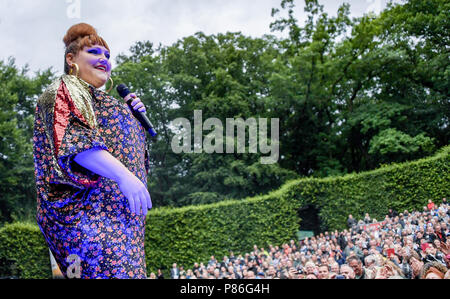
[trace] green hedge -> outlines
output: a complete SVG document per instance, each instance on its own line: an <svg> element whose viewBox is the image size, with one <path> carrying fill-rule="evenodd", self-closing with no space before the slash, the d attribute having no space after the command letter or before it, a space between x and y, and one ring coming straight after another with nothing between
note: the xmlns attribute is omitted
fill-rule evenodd
<svg viewBox="0 0 450 299"><path fill-rule="evenodd" d="M149 214L145 244L146 248L148 270L154 272L159 268L170 268L172 263L176 262L186 268L191 267L194 262L206 262L212 254L220 258L232 251L236 254L249 252L254 244L261 246L284 243L295 237L299 227L298 209L306 205L313 205L320 210L319 215L324 227L331 230L345 228L347 216L350 212L357 218L362 218L365 212L378 219L383 219L390 207L400 211L407 210L421 210L429 199L438 200L450 194L450 147L444 147L433 157L412 162L390 165L371 172L321 179L301 179L287 183L281 189L267 195L238 201L227 201L215 204L180 208L165 208L155 209ZM0 259L16 262L20 277L29 278L46 278L51 274L48 253L37 226L18 224L12 224L0 230ZM9 272L5 272L2 266L0 276L7 276Z"/></svg>
<svg viewBox="0 0 450 299"><path fill-rule="evenodd" d="M21 223L17 223L7 225L0 229L0 277L15 277L24 279L51 278L52 274L48 247L46 245L44 238L37 225Z"/></svg>

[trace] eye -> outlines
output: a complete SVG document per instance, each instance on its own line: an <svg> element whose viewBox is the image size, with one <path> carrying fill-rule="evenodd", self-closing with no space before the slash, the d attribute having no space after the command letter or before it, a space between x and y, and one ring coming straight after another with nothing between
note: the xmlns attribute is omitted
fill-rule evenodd
<svg viewBox="0 0 450 299"><path fill-rule="evenodd" d="M93 49L88 50L88 53L94 54L98 54L99 52L99 50L95 48Z"/></svg>

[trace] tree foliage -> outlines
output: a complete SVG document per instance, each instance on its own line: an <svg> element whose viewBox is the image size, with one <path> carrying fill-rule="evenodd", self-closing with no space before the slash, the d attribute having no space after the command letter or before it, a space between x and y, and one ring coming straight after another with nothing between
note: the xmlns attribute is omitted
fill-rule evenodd
<svg viewBox="0 0 450 299"><path fill-rule="evenodd" d="M113 74L115 82L125 83L142 98L159 135L151 144L151 169L149 185L155 206L179 206L217 202L228 198L239 199L265 193L278 188L288 180L305 176L323 177L370 170L385 164L417 159L431 154L449 143L450 107L449 94L450 76L449 37L450 4L444 0L406 0L399 4L391 4L378 15L369 14L356 18L350 17L350 4L343 4L334 15L328 15L318 0L304 0L307 17L304 21L297 18L302 1L282 0L279 7L272 10L273 22L268 30L287 32L287 38L280 39L268 34L261 37L247 37L240 33L221 33L209 36L200 32L184 38L169 46L156 46L147 41L141 41L132 46L128 55L119 55ZM54 75L50 70L27 77L27 69L19 70L11 60L0 64L0 176L1 182L0 221L10 221L34 214L34 179L31 152L32 121L35 100ZM179 118L186 118L194 128L194 110L202 110L203 120L215 118L225 124L227 119L274 118L280 120L279 163L271 165L260 164L262 153L251 154L246 143L246 152L229 154L185 153L175 154L171 147L172 141L180 128L174 127L171 122ZM227 138L225 143L237 144L237 139ZM206 138L213 130L204 130L201 137Z"/></svg>
<svg viewBox="0 0 450 299"><path fill-rule="evenodd" d="M0 223L9 222L16 220L33 219L36 208L36 196L34 176L34 168L32 152L32 144L35 102L38 95L42 93L44 87L51 82L52 75L50 70L36 73L32 79L27 76L28 70L27 66L20 70L15 66L15 61L11 58L6 62L0 61L0 186Z"/></svg>
<svg viewBox="0 0 450 299"><path fill-rule="evenodd" d="M218 256L228 255L231 250L236 255L247 253L255 245L266 248L270 245L284 244L296 239L296 234L305 222L299 218L298 212L300 207L311 206L316 207L323 231L344 230L347 226L347 218L349 213L360 219L368 212L373 219L383 220L390 207L398 211L421 211L428 199L438 200L450 193L450 145L434 156L416 161L390 165L372 171L336 177L320 178L307 178L290 181L277 190L265 195L241 200L224 201L212 204L177 208L166 207L152 209L147 220L145 241L146 261L148 273L162 269L169 270L174 261L187 269L197 262L207 263L211 255ZM46 250L45 241L37 226L20 224L5 225L0 232L0 276L17 276L21 278L46 278L50 274L48 249Z"/></svg>

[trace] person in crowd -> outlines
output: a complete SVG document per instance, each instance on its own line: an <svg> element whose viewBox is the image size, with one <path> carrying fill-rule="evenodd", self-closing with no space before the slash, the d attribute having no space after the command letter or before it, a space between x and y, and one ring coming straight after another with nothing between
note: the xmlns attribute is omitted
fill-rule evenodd
<svg viewBox="0 0 450 299"><path fill-rule="evenodd" d="M370 218L369 213L366 213L364 219L364 223L366 224L370 224L372 223L372 219Z"/></svg>
<svg viewBox="0 0 450 299"><path fill-rule="evenodd" d="M321 264L318 268L318 279L329 279L330 277L329 266L325 264Z"/></svg>
<svg viewBox="0 0 450 299"><path fill-rule="evenodd" d="M397 216L398 216L398 214L394 209L390 208L389 211L388 216L389 218L393 218Z"/></svg>
<svg viewBox="0 0 450 299"><path fill-rule="evenodd" d="M347 223L348 228L353 228L357 223L357 221L353 218L352 214L349 214L348 218Z"/></svg>
<svg viewBox="0 0 450 299"><path fill-rule="evenodd" d="M345 264L342 264L340 268L340 274L346 278L344 279L355 279L355 275L354 271L349 265Z"/></svg>
<svg viewBox="0 0 450 299"><path fill-rule="evenodd" d="M158 269L157 274L157 279L165 279L164 276L164 275L161 269Z"/></svg>
<svg viewBox="0 0 450 299"><path fill-rule="evenodd" d="M434 243L430 243L425 252L426 254L423 260L426 263L433 262L437 262L443 265L444 266L446 266L446 264L443 253L439 251Z"/></svg>
<svg viewBox="0 0 450 299"><path fill-rule="evenodd" d="M445 279L450 279L450 270L448 270L445 275L444 278Z"/></svg>
<svg viewBox="0 0 450 299"><path fill-rule="evenodd" d="M208 262L208 266L212 266L217 264L217 261L214 256L211 256L210 260Z"/></svg>
<svg viewBox="0 0 450 299"><path fill-rule="evenodd" d="M428 201L427 208L429 211L433 211L435 209L435 205L433 201L430 199Z"/></svg>
<svg viewBox="0 0 450 299"><path fill-rule="evenodd" d="M309 273L311 274L307 274L305 278L306 279L318 279L318 277L313 273Z"/></svg>
<svg viewBox="0 0 450 299"><path fill-rule="evenodd" d="M429 262L424 265L421 271L421 278L424 279L444 279L446 273L447 273L448 269L440 263L438 262Z"/></svg>
<svg viewBox="0 0 450 299"><path fill-rule="evenodd" d="M355 274L355 279L373 279L374 275L372 271L363 267L362 261L356 256L350 256L347 260L347 264L352 268Z"/></svg>
<svg viewBox="0 0 450 299"><path fill-rule="evenodd" d="M365 224L358 229L354 227L342 231L326 232L298 242L291 240L287 243L280 246L268 245L267 250L259 248L255 245L250 253L231 258L231 253L219 264L212 255L207 267L202 264L194 263L193 271L187 269L186 278L205 279L213 278L224 279L378 279L429 279L438 277L443 278L447 275L450 259L450 242L447 209L443 219L431 214L428 209L424 212L406 211L397 216L392 209L382 222ZM356 225L358 220L349 217Z"/></svg>
<svg viewBox="0 0 450 299"><path fill-rule="evenodd" d="M389 279L392 277L396 277L394 278L400 277L404 277L402 270L390 260L385 259L382 263L378 269L376 274L375 275L375 279Z"/></svg>
<svg viewBox="0 0 450 299"><path fill-rule="evenodd" d="M171 270L170 271L172 280L173 279L179 279L180 277L180 269L178 268L176 263L175 262L172 266Z"/></svg>

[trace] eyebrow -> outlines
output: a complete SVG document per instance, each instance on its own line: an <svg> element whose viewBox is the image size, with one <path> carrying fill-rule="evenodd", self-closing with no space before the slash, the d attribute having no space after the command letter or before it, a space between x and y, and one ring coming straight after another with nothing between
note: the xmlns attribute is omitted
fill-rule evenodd
<svg viewBox="0 0 450 299"><path fill-rule="evenodd" d="M98 46L95 46L88 48L87 51L94 50L100 50L106 54L110 54L110 52L105 48Z"/></svg>

